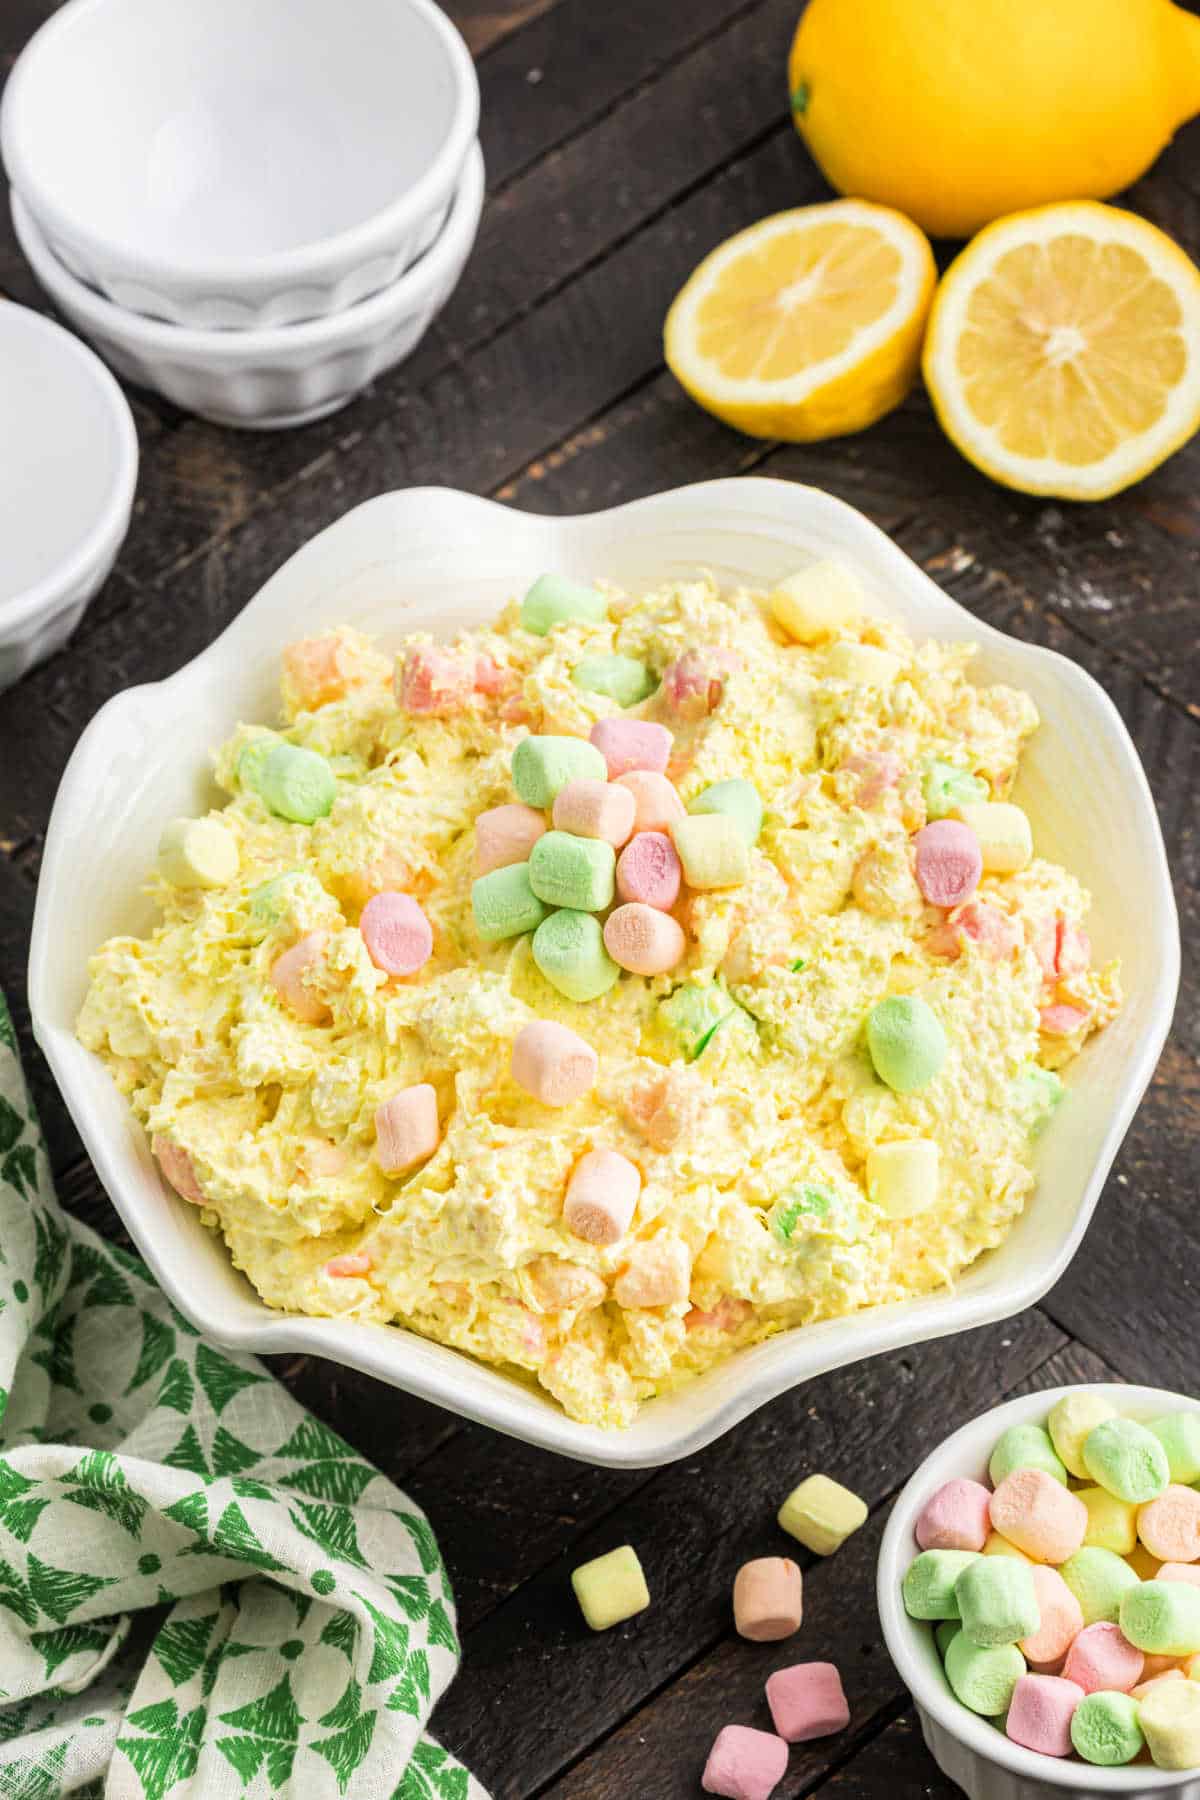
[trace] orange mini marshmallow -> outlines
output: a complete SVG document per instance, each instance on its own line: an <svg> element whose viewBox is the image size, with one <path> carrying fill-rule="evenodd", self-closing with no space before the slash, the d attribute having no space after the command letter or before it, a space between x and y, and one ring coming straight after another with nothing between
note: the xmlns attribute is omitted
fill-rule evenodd
<svg viewBox="0 0 1200 1800"><path fill-rule="evenodd" d="M270 970L270 978L280 997L298 1019L314 1025L326 1022L331 1015L323 998L305 983L304 975L321 961L328 938L328 932L315 931L302 938L276 959Z"/></svg>
<svg viewBox="0 0 1200 1800"><path fill-rule="evenodd" d="M1164 1563L1190 1564L1200 1558L1200 1493L1191 1487L1172 1483L1154 1499L1140 1506L1137 1519L1138 1537L1147 1550Z"/></svg>
<svg viewBox="0 0 1200 1800"><path fill-rule="evenodd" d="M644 976L658 975L673 969L682 959L686 950L686 939L682 928L672 915L642 902L630 902L617 907L610 915L603 929L604 945L610 957L623 969Z"/></svg>
<svg viewBox="0 0 1200 1800"><path fill-rule="evenodd" d="M1130 1690L1130 1697L1140 1703L1151 1689L1164 1682L1181 1680L1185 1679L1183 1671L1178 1669L1170 1669L1143 1681Z"/></svg>
<svg viewBox="0 0 1200 1800"><path fill-rule="evenodd" d="M628 788L616 783L586 778L580 778L569 782L556 795L553 805L553 823L556 830L581 837L602 840L617 849L624 845L632 834L636 812L636 799Z"/></svg>
<svg viewBox="0 0 1200 1800"><path fill-rule="evenodd" d="M375 1115L376 1157L385 1174L398 1175L427 1159L437 1149L440 1139L436 1092L430 1084L420 1083L399 1090L379 1107Z"/></svg>
<svg viewBox="0 0 1200 1800"><path fill-rule="evenodd" d="M552 1021L534 1020L522 1027L513 1043L511 1065L513 1079L526 1091L544 1104L557 1107L567 1106L591 1090L598 1070L598 1057L591 1045L572 1029Z"/></svg>
<svg viewBox="0 0 1200 1800"><path fill-rule="evenodd" d="M337 1279L363 1277L369 1273L373 1265L370 1255L363 1251L345 1253L331 1259L324 1265L324 1272L327 1276Z"/></svg>
<svg viewBox="0 0 1200 1800"><path fill-rule="evenodd" d="M802 1617L802 1577L800 1568L793 1560L783 1557L764 1557L748 1561L738 1570L733 1587L733 1608L736 1631L743 1637L758 1642L778 1641L791 1635L799 1628Z"/></svg>
<svg viewBox="0 0 1200 1800"><path fill-rule="evenodd" d="M479 814L475 822L475 874L481 876L498 869L527 861L533 846L547 830L544 814L519 802L499 806Z"/></svg>
<svg viewBox="0 0 1200 1800"><path fill-rule="evenodd" d="M686 816L684 804L673 784L666 776L655 771L633 770L618 777L614 784L632 792L635 802L634 832L656 831L668 832L670 825Z"/></svg>
<svg viewBox="0 0 1200 1800"><path fill-rule="evenodd" d="M634 1309L644 1309L679 1304L687 1299L691 1272L691 1258L686 1245L680 1238L664 1235L632 1245L627 1265L614 1282L612 1295L620 1307Z"/></svg>
<svg viewBox="0 0 1200 1800"><path fill-rule="evenodd" d="M606 1247L616 1244L626 1233L632 1220L641 1186L641 1175L636 1165L620 1153L607 1149L587 1151L576 1164L568 1183L563 1210L564 1221L572 1234L584 1241Z"/></svg>
<svg viewBox="0 0 1200 1800"><path fill-rule="evenodd" d="M1066 1655L1074 1639L1084 1628L1083 1612L1078 1600L1056 1569L1042 1564L1032 1566L1032 1576L1040 1617L1038 1629L1020 1642L1018 1646L1029 1662L1038 1666L1057 1665Z"/></svg>
<svg viewBox="0 0 1200 1800"><path fill-rule="evenodd" d="M1005 1477L991 1497L990 1514L993 1528L1036 1561L1052 1564L1064 1563L1083 1543L1089 1516L1086 1506L1056 1478L1040 1468L1022 1467Z"/></svg>
<svg viewBox="0 0 1200 1800"><path fill-rule="evenodd" d="M206 1197L195 1171L189 1154L172 1139L164 1134L155 1134L151 1140L151 1151L168 1183L180 1197L195 1205L207 1205Z"/></svg>

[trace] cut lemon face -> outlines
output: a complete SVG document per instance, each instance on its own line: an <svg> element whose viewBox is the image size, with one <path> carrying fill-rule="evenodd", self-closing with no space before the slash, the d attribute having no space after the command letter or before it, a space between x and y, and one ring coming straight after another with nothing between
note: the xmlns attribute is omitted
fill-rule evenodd
<svg viewBox="0 0 1200 1800"><path fill-rule="evenodd" d="M916 378L922 336L937 274L929 242L916 226L891 209L857 201L843 201L778 213L741 232L713 251L692 274L668 312L664 333L666 360L679 381L700 405L737 428L755 436L810 441L863 429L901 402Z"/></svg>
<svg viewBox="0 0 1200 1800"><path fill-rule="evenodd" d="M1200 424L1200 271L1171 239L1139 216L1098 203L1078 201L1013 215L981 231L949 268L934 301L924 353L924 375L940 421L963 455L996 480L1028 493L1075 499L1102 499L1141 479L1188 439Z"/></svg>

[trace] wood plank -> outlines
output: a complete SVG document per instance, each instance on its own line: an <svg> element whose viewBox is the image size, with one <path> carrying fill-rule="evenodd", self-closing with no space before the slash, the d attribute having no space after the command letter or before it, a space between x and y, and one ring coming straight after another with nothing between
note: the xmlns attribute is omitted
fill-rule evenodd
<svg viewBox="0 0 1200 1800"><path fill-rule="evenodd" d="M939 1770L926 1748L915 1712L907 1711L893 1721L845 1766L838 1769L815 1791L826 1800L877 1800L885 1792L891 1800L961 1800L962 1790ZM791 1800L791 1789L777 1789L778 1800Z"/></svg>
<svg viewBox="0 0 1200 1800"><path fill-rule="evenodd" d="M555 4L557 0L448 0L446 10L457 25L474 56L481 57L490 51L501 41L530 23Z"/></svg>
<svg viewBox="0 0 1200 1800"><path fill-rule="evenodd" d="M470 1681L456 1684L438 1710L438 1734L501 1800L518 1800L553 1779L638 1706L721 1639L726 1629L728 1584L741 1560L780 1540L772 1518L783 1492L807 1470L822 1469L852 1485L875 1506L944 1433L945 1421L991 1405L1067 1344L1063 1335L1038 1313L956 1337L953 1358L939 1344L921 1346L833 1373L778 1399L696 1457L664 1469L614 1513L570 1540L569 1553L547 1537L535 1572L515 1570L525 1583L465 1638ZM655 1603L628 1626L592 1637L583 1624L568 1586L571 1567L626 1540L637 1544ZM501 1552L506 1566L514 1559L507 1541ZM434 1479L434 1459L423 1472Z"/></svg>

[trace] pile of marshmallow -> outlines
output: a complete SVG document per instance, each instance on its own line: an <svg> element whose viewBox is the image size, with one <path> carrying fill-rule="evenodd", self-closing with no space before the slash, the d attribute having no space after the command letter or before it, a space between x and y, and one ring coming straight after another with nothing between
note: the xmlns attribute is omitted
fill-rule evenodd
<svg viewBox="0 0 1200 1800"><path fill-rule="evenodd" d="M1000 1722L1010 1740L1030 1750L1104 1766L1125 1765L1146 1749L1157 1767L1171 1771L1200 1767L1200 1490L1200 1413L1178 1412L1144 1422L1119 1415L1101 1394L1082 1388L1061 1398L1042 1425L1013 1425L998 1441L988 1467L991 1488L971 1479L952 1479L930 1496L915 1524L919 1552L903 1579L903 1600L910 1617L933 1622L947 1682L964 1707Z"/></svg>

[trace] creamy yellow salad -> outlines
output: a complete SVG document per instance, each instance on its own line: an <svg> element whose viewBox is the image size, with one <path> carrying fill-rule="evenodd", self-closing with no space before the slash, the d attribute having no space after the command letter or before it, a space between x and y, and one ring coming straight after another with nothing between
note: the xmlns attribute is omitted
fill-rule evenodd
<svg viewBox="0 0 1200 1800"><path fill-rule="evenodd" d="M162 919L148 938L115 937L97 952L78 1026L148 1130L162 1169L272 1308L403 1326L540 1384L576 1420L621 1428L645 1401L769 1335L941 1287L1007 1234L1033 1190L1036 1137L1064 1092L1060 1072L1120 1005L1117 965L1095 968L1083 923L1090 899L1010 800L1022 747L1039 722L1025 693L970 681L971 646L912 641L895 621L870 614L852 570L816 563L770 593L723 590L704 573L639 594L545 577L487 627L440 646L415 633L392 655L344 625L285 649L278 725L242 724L214 758L225 803L203 819L168 824L152 886ZM637 774L641 743L664 746L665 769ZM560 882L580 871L590 896L564 908ZM570 999L579 951L594 998ZM575 787L554 792L565 738ZM566 1070L570 1097L537 1097ZM629 855L643 831L664 841Z"/></svg>

